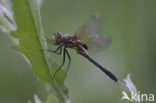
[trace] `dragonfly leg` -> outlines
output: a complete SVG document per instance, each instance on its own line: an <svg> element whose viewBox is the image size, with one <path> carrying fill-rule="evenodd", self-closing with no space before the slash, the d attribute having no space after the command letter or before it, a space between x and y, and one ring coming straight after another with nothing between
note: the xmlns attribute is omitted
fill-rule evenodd
<svg viewBox="0 0 156 103"><path fill-rule="evenodd" d="M55 53L59 55L61 55L62 51L62 45L60 45L56 50L44 49L45 50L49 52L51 52ZM60 52L59 53L56 51L60 50Z"/></svg>
<svg viewBox="0 0 156 103"><path fill-rule="evenodd" d="M56 75L57 72L61 69L65 62L65 56L66 56L65 52L66 54L65 49L67 48L64 48L63 53L63 60L61 66L57 69L53 75L53 78L51 79L54 79Z"/></svg>
<svg viewBox="0 0 156 103"><path fill-rule="evenodd" d="M59 52L58 55L61 55L62 53L62 47L61 47Z"/></svg>
<svg viewBox="0 0 156 103"><path fill-rule="evenodd" d="M66 70L66 75L67 77L67 73L69 69L71 62L71 58L66 48L65 51L68 57L69 61L68 66Z"/></svg>

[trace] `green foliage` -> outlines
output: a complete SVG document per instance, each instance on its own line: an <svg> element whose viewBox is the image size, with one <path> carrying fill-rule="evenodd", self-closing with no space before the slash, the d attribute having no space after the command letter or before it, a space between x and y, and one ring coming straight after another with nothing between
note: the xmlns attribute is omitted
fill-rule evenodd
<svg viewBox="0 0 156 103"><path fill-rule="evenodd" d="M39 0L12 0L12 4L14 13L15 21L17 25L17 31L13 32L12 35L13 36L18 39L19 39L19 44L15 46L12 46L12 48L17 50L19 51L26 56L29 60L33 70L37 76L40 81L46 84L51 84L49 85L53 88L53 92L56 97L58 97L59 101L65 103L67 102L67 100L66 96L63 91L67 91L63 89L65 77L65 73L64 70L62 70L57 74L55 79L52 80L53 75L54 71L58 68L58 65L52 57L47 52L42 49L47 48L46 42L44 42L44 32L42 28L41 20L40 15L40 5L38 1Z"/></svg>

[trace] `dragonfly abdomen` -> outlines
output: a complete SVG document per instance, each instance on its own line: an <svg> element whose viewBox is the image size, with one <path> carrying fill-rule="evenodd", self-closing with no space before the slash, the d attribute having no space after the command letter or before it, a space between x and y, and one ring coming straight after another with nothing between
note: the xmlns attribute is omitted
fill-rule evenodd
<svg viewBox="0 0 156 103"><path fill-rule="evenodd" d="M76 50L78 54L82 54L82 55L86 54L86 51L82 45L78 45L76 48Z"/></svg>
<svg viewBox="0 0 156 103"><path fill-rule="evenodd" d="M85 55L81 55L86 58L100 69L108 76L113 80L117 82L118 82L118 81L117 77L105 68L99 64L89 56L87 54L83 54Z"/></svg>
<svg viewBox="0 0 156 103"><path fill-rule="evenodd" d="M78 54L86 54L86 51L82 44L78 41L76 40L77 41L73 41L73 44L72 42L70 48L75 49Z"/></svg>

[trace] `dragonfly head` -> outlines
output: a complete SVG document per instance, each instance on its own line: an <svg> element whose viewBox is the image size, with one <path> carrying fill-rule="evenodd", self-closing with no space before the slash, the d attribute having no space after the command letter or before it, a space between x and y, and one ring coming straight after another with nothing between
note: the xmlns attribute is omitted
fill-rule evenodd
<svg viewBox="0 0 156 103"><path fill-rule="evenodd" d="M61 32L57 32L53 34L53 38L55 39L56 43L56 44L60 44L62 41L63 36Z"/></svg>

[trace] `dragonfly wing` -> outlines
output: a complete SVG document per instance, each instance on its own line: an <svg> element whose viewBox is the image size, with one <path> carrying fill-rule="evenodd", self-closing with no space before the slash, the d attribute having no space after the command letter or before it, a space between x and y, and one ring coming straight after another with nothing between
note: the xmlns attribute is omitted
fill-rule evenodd
<svg viewBox="0 0 156 103"><path fill-rule="evenodd" d="M100 51L106 48L111 41L112 40L111 37L102 37L98 35L95 35L94 33L94 35L86 40L87 45L88 47L88 51L92 53L95 53Z"/></svg>
<svg viewBox="0 0 156 103"><path fill-rule="evenodd" d="M96 34L100 32L102 28L103 24L103 19L100 15L96 14L98 15L93 15L92 18L91 18L76 32L75 36L79 38L77 39L84 40L88 38L88 35L92 34Z"/></svg>
<svg viewBox="0 0 156 103"><path fill-rule="evenodd" d="M110 38L104 38L99 35L99 33L102 29L103 25L103 17L97 14L98 15L93 15L93 17L88 20L75 34L76 38L81 40L81 42L87 44L88 48L89 51L92 52L96 52L101 50L107 46L111 40Z"/></svg>

